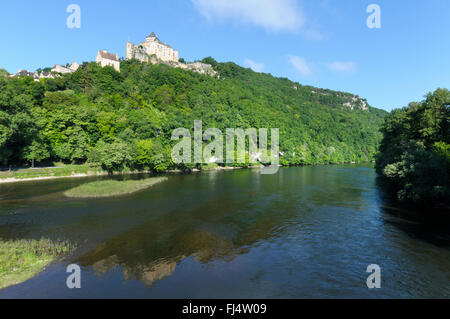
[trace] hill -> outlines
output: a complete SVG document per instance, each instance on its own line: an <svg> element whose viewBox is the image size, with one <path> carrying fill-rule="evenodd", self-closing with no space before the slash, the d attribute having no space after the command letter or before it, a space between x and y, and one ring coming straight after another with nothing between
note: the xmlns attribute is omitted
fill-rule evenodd
<svg viewBox="0 0 450 319"><path fill-rule="evenodd" d="M207 57L202 62L211 64L218 75L213 77L161 64L153 65L132 60L121 62L121 74L110 67L101 68L95 63L85 63L75 72L56 79L41 79L38 83L29 77L17 78L0 77L0 165L17 165L34 160L38 162L57 161L80 163L88 160L102 163L106 170L119 170L125 167L150 168L158 171L174 167L169 154L174 143L170 140L172 131L177 128L192 128L195 120L203 120L203 127L228 128L280 128L280 139L281 163L285 165L299 165L373 161L381 136L379 129L387 112L369 106L366 101L349 93L339 92L300 85L285 78L276 78L269 74L257 73L232 63L219 63Z"/></svg>

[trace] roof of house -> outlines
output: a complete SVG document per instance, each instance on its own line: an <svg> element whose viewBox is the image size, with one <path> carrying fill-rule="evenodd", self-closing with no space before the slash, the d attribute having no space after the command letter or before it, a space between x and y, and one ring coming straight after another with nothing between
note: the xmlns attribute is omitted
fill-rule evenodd
<svg viewBox="0 0 450 319"><path fill-rule="evenodd" d="M98 51L98 52L102 58L115 61L119 61L116 55L114 54L109 53L104 50L103 50Z"/></svg>
<svg viewBox="0 0 450 319"><path fill-rule="evenodd" d="M27 70L19 70L19 72L15 75L18 76L29 76L33 77L35 74L35 72L31 72Z"/></svg>

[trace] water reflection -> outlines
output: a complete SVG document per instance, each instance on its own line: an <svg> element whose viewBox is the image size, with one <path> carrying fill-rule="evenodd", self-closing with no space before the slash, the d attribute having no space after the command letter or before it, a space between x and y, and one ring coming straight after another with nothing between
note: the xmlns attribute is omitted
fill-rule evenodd
<svg viewBox="0 0 450 319"><path fill-rule="evenodd" d="M377 178L376 181L378 195L381 203L380 207L385 223L393 226L402 231L410 237L421 240L440 247L450 248L450 217L447 211L438 211L420 207L416 207L409 205L403 205L395 201L395 192L381 178Z"/></svg>
<svg viewBox="0 0 450 319"><path fill-rule="evenodd" d="M104 278L97 290L92 290L90 297L108 297L113 290L125 296L137 294L141 297L228 297L241 298L266 297L270 298L333 297L450 297L450 252L444 228L403 217L401 208L388 203L376 182L374 169L362 166L282 168L277 175L260 175L258 170L242 170L171 176L168 181L149 190L118 198L79 200L64 198L61 194L66 189L78 185L81 181L58 181L27 185L22 188L15 186L0 186L0 197L6 199L0 203L0 237L9 238L15 237L65 239L76 242L79 248L68 262L79 263L87 273L94 273L95 278L87 277L86 286ZM36 286L57 270L49 270L36 279L1 292L7 296L16 294L39 297ZM383 289L376 292L368 291L365 284L367 264L379 263L383 270ZM50 293L57 297L67 294L63 287ZM136 281L144 284L145 292L133 285Z"/></svg>

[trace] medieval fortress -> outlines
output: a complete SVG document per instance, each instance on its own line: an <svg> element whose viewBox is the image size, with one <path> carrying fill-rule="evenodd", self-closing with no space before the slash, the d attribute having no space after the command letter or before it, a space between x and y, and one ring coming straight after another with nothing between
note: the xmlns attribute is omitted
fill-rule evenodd
<svg viewBox="0 0 450 319"><path fill-rule="evenodd" d="M160 41L153 31L150 36L147 37L145 42L143 42L139 45L127 42L126 52L126 56L127 60L135 58L143 62L149 62L149 57L153 55L157 58L162 61L169 62L178 62L178 51L173 49L170 45L163 43L165 42Z"/></svg>
<svg viewBox="0 0 450 319"><path fill-rule="evenodd" d="M169 45L159 40L159 39L153 31L146 39L145 41L137 45L127 41L126 54L127 60L136 59L142 62L154 64L162 63L173 67L180 68L211 76L216 76L217 72L213 69L211 65L199 62L195 62L186 64L179 62L179 52Z"/></svg>
<svg viewBox="0 0 450 319"><path fill-rule="evenodd" d="M135 59L143 63L160 64L165 64L171 67L179 68L214 77L221 78L211 65L200 62L185 63L179 62L179 52L169 45L161 41L153 31L149 36L147 36L145 41L137 45L127 41L126 46L126 59L129 60ZM56 64L52 68L48 68L31 72L27 70L19 70L18 74L8 75L11 77L31 77L36 81L47 78L56 79L64 74L76 72L80 66L76 61L71 64L62 65ZM121 61L118 55L107 52L107 50L98 50L96 58L96 62L102 67L111 66L119 73ZM352 110L356 109L360 109L364 111L368 110L367 101L356 95L342 95L342 105ZM328 95L328 93L314 91L313 89L312 94ZM293 85L293 89L298 90L297 86Z"/></svg>
<svg viewBox="0 0 450 319"><path fill-rule="evenodd" d="M169 45L163 42L152 32L145 41L137 45L127 41L126 48L126 60L136 59L144 63L159 64L165 64L176 68L180 68L211 76L217 76L217 72L213 69L211 65L199 62L187 63L188 64L179 62L178 51L174 49ZM80 65L76 61L73 64L64 66L56 64L49 72L44 72L38 71L32 72L25 70L21 70L16 74L10 75L11 77L24 76L32 76L36 82L43 78L56 78L63 74L76 72ZM108 50L98 50L96 58L96 62L102 67L109 66L113 67L116 71L120 72L120 60L118 54L113 54L106 51Z"/></svg>

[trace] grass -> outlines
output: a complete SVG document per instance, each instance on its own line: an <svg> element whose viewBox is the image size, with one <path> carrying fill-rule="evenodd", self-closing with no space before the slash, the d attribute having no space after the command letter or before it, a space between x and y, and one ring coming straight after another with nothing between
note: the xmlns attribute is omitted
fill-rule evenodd
<svg viewBox="0 0 450 319"><path fill-rule="evenodd" d="M142 180L137 180L117 181L113 180L101 181L84 184L65 192L64 194L69 197L80 198L91 198L106 197L117 196L134 193L140 190L145 189L156 184L167 180L167 177L156 177Z"/></svg>
<svg viewBox="0 0 450 319"><path fill-rule="evenodd" d="M101 168L92 167L89 165L72 165L68 166L47 168L24 169L12 171L0 172L0 179L13 178L18 179L22 179L44 177L56 177L71 176L77 174L91 174L95 175L99 172L103 172Z"/></svg>
<svg viewBox="0 0 450 319"><path fill-rule="evenodd" d="M54 242L48 239L34 240L23 240L5 241L0 238L0 289L4 288L24 282L41 272L52 262L63 254L67 253L75 247L66 242Z"/></svg>

